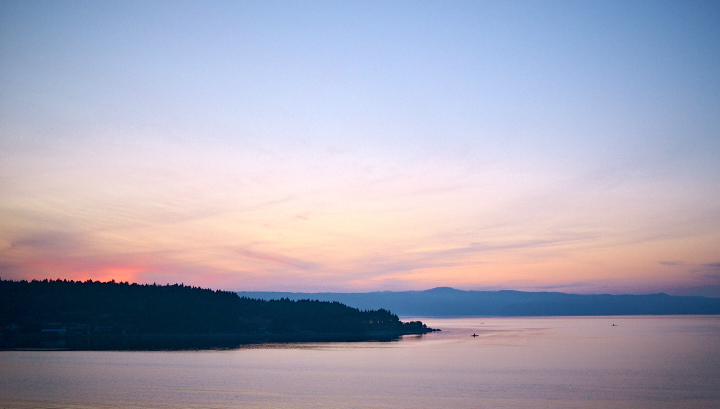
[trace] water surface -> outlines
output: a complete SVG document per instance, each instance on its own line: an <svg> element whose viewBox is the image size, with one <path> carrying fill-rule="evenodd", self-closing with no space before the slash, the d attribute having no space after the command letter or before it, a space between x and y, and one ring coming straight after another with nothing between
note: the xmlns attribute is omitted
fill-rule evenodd
<svg viewBox="0 0 720 409"><path fill-rule="evenodd" d="M599 317L419 319L442 332L402 338L395 342L327 343L267 345L220 351L143 352L43 351L0 351L0 402L2 407L83 408L137 407L141 408L559 408L720 408L720 316L674 316L670 317Z"/></svg>

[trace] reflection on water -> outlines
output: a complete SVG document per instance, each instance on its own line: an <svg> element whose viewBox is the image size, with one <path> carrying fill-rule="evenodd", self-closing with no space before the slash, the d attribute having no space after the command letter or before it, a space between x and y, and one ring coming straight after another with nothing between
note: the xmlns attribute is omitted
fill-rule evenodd
<svg viewBox="0 0 720 409"><path fill-rule="evenodd" d="M444 329L438 333L404 337L398 342L378 342L252 345L236 350L168 352L0 352L0 402L2 407L40 407L103 408L119 406L165 408L486 408L716 408L720 406L720 317L683 317L472 318L448 319L419 318L431 327Z"/></svg>

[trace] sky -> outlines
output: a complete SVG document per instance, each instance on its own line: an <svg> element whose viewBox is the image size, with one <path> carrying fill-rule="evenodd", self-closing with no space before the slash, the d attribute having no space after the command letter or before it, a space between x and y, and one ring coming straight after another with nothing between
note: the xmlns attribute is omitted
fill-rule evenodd
<svg viewBox="0 0 720 409"><path fill-rule="evenodd" d="M330 1L326 2L218 1L4 1L0 1L0 277L7 280L56 279L175 283L229 290L335 292L426 290L440 285L469 290L505 289L583 293L658 293L720 297L720 3L713 1L466 1Z"/></svg>

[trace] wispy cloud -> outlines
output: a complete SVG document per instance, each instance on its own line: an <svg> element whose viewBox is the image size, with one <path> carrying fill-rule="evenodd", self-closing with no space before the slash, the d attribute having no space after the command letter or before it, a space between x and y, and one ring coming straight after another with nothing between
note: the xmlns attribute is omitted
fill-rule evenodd
<svg viewBox="0 0 720 409"><path fill-rule="evenodd" d="M252 251L244 249L241 249L236 252L245 257L266 262L273 263L285 266L306 270L310 269L316 266L314 263L312 263L297 259L280 255Z"/></svg>
<svg viewBox="0 0 720 409"><path fill-rule="evenodd" d="M709 263L707 264L703 264L700 269L702 273L702 277L709 280L715 284L720 286L720 263Z"/></svg>
<svg viewBox="0 0 720 409"><path fill-rule="evenodd" d="M665 266L682 266L687 264L683 261L659 261L659 264Z"/></svg>
<svg viewBox="0 0 720 409"><path fill-rule="evenodd" d="M13 240L10 244L11 249L18 250L28 250L36 252L40 252L46 254L52 254L74 252L86 246L85 240L81 234L53 231L44 231L30 234Z"/></svg>

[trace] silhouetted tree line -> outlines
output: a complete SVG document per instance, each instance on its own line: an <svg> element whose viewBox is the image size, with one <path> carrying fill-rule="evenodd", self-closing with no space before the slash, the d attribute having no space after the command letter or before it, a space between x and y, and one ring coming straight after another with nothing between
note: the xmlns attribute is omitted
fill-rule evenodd
<svg viewBox="0 0 720 409"><path fill-rule="evenodd" d="M427 328L420 322L402 323L396 315L384 309L363 311L339 303L307 300L293 301L285 299L267 301L242 297L233 292L206 289L179 284L169 285L142 285L125 282L46 280L40 281L0 281L0 326L8 331L41 332L50 323L60 323L107 333L140 334L210 334L283 333L315 332L320 333L349 333L392 332L397 333L428 332Z"/></svg>

